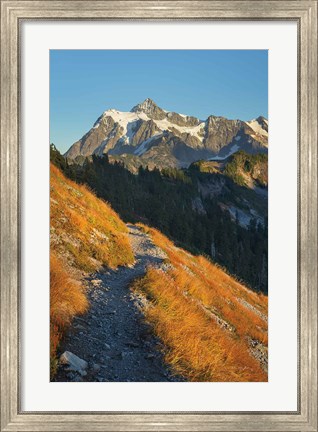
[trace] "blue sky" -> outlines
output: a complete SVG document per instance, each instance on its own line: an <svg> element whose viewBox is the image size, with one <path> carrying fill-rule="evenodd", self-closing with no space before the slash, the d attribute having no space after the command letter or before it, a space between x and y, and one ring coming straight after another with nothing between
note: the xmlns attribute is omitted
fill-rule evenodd
<svg viewBox="0 0 318 432"><path fill-rule="evenodd" d="M129 111L133 106L149 97L164 109L198 117L203 120L212 114L234 119L248 120L262 115L268 118L268 59L267 50L92 50L50 50L50 140L63 153L77 140L90 129L97 118L107 109L114 108L123 111Z"/></svg>

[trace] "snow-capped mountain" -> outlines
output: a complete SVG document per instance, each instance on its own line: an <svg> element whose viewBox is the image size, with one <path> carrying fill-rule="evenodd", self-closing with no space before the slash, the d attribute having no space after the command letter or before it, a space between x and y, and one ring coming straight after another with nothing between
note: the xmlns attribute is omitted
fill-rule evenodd
<svg viewBox="0 0 318 432"><path fill-rule="evenodd" d="M143 102L137 105L129 112L123 112L113 109L106 110L97 120L93 126L79 141L75 142L64 155L72 160L79 156L101 155L105 153L118 157L123 157L127 156L140 162L161 167L173 166L178 167L186 167L193 162L200 159L213 160L222 160L240 149L252 153L267 152L268 146L268 122L263 116L248 122L237 120L229 120L225 118L211 115L205 121L194 117L167 111L161 108L148 98Z"/></svg>

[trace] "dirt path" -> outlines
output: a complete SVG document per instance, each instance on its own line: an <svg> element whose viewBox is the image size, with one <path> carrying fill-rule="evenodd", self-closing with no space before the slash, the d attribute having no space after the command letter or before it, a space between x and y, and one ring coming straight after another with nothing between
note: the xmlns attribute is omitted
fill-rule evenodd
<svg viewBox="0 0 318 432"><path fill-rule="evenodd" d="M165 256L162 250L154 245L148 235L135 226L128 224L129 234L136 259L134 266L120 268L115 271L94 274L90 281L90 288L88 294L91 305L89 312L85 316L76 318L61 347L61 352L70 351L88 363L87 374L83 378L76 372L66 371L65 367L61 366L56 377L56 381L116 381L120 382L137 381L180 381L179 377L173 377L167 366L163 363L162 344L152 335L151 329L143 321L143 316L138 306L142 300L133 296L129 289L129 285L135 278L143 275L148 265L164 267L163 260Z"/></svg>

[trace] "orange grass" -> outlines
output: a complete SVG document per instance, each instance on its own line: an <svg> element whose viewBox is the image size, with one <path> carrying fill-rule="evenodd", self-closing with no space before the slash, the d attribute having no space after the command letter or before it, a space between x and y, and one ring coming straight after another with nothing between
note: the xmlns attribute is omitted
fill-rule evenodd
<svg viewBox="0 0 318 432"><path fill-rule="evenodd" d="M90 272L97 270L102 266L115 268L121 265L131 264L135 259L127 236L127 229L125 225L107 203L99 199L84 186L75 183L67 179L55 166L51 164L51 177L50 181L51 193L50 209L51 248L68 260L70 265L83 271Z"/></svg>
<svg viewBox="0 0 318 432"><path fill-rule="evenodd" d="M50 262L50 338L51 372L53 377L56 369L56 351L64 332L74 316L85 312L89 306L82 283L69 274L77 274L79 278L83 277L82 272L93 272L104 266L112 268L133 263L134 257L127 234L127 227L107 203L99 199L85 186L76 184L65 177L58 168L51 164L50 169Z"/></svg>
<svg viewBox="0 0 318 432"><path fill-rule="evenodd" d="M50 258L50 351L51 365L54 371L54 361L58 345L65 329L75 315L84 313L88 307L88 303L82 284L78 281L70 277L61 260L57 257L55 253L51 251Z"/></svg>
<svg viewBox="0 0 318 432"><path fill-rule="evenodd" d="M166 359L173 367L176 372L181 374L191 381L267 381L267 375L261 368L259 362L250 354L248 340L252 338L267 346L267 297L251 291L204 257L195 257L177 247L157 230L139 225L151 235L154 243L165 251L173 268L166 273L149 267L145 277L134 283L133 288L144 293L152 304L145 312L147 320L152 323L157 334L168 348ZM219 318L232 327L232 331L222 328L215 318Z"/></svg>

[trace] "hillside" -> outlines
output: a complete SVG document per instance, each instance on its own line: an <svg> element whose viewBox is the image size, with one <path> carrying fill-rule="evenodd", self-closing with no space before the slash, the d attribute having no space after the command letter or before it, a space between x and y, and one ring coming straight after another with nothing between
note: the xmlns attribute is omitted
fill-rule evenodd
<svg viewBox="0 0 318 432"><path fill-rule="evenodd" d="M223 174L232 179L238 185L247 187L251 189L258 187L266 188L268 184L268 158L267 154L248 154L247 152L240 150L222 161L216 160L207 161L203 160L198 161L192 164L189 168L193 170L197 170L202 173L215 174Z"/></svg>
<svg viewBox="0 0 318 432"><path fill-rule="evenodd" d="M232 218L236 220L240 225L246 227L252 223L261 224L265 227L268 211L268 158L267 154L256 154L252 155L241 150L221 161L207 161L201 160L190 165L189 170L196 175L200 192L203 197L211 197L220 196L219 206L230 213Z"/></svg>
<svg viewBox="0 0 318 432"><path fill-rule="evenodd" d="M124 224L108 204L98 198L84 186L67 179L56 166L51 165L51 303L51 364L52 380L64 381L267 381L267 297L252 292L202 256L195 256L177 247L157 230L141 225ZM78 363L72 364L74 357Z"/></svg>
<svg viewBox="0 0 318 432"><path fill-rule="evenodd" d="M239 151L232 156L229 161L226 165L224 170L224 174L231 178L238 184L252 189L259 187L266 188L268 185L268 159L267 155L263 154L250 155L243 151Z"/></svg>
<svg viewBox="0 0 318 432"><path fill-rule="evenodd" d="M252 188L238 185L233 179L223 173L224 167L216 172L203 171L194 164L188 169L169 168L149 170L139 167L137 173L133 174L119 163L110 163L107 156L99 157L94 156L80 165L75 164L69 165L57 151L51 148L51 156L67 175L78 182L86 184L100 197L108 201L125 222L142 222L158 229L179 245L191 252L207 254L216 262L257 291L267 292L267 189L263 187ZM203 163L221 166L221 162L206 161Z"/></svg>
<svg viewBox="0 0 318 432"><path fill-rule="evenodd" d="M95 197L85 186L81 186L67 179L57 167L51 164L50 169L50 277L51 281L50 300L51 330L51 359L54 364L56 350L63 333L75 315L85 312L88 307L84 277L89 272L99 270L105 267L114 269L121 265L133 264L134 256L127 235L127 228L108 204Z"/></svg>
<svg viewBox="0 0 318 432"><path fill-rule="evenodd" d="M148 233L156 246L161 248L166 255L165 268L148 267L145 277L134 282L133 287L134 291L145 298L143 302L146 319L151 323L155 332L167 347L165 359L175 371L191 381L267 381L267 297L252 292L202 256L196 257L177 247L158 231L141 225L144 232Z"/></svg>
<svg viewBox="0 0 318 432"><path fill-rule="evenodd" d="M78 269L89 271L97 270L104 266L113 268L134 262L133 254L127 238L127 230L126 226L108 204L99 199L84 186L76 184L65 177L55 166L51 164L51 177L50 181L51 193L50 197L51 209L50 215L51 247L57 254L66 258L69 264Z"/></svg>
<svg viewBox="0 0 318 432"><path fill-rule="evenodd" d="M152 99L148 98L132 108L130 112L122 112L115 109L106 110L96 121L91 129L79 140L72 145L65 155L69 160L78 160L82 157L107 154L116 160L125 162L134 170L140 165L159 168L174 167L188 167L192 162L202 159L218 158L220 161L239 150L244 150L251 154L258 153L267 153L268 143L268 121L262 116L250 121L230 120L223 117L211 115L206 120L201 120L195 117L168 111L160 108Z"/></svg>

